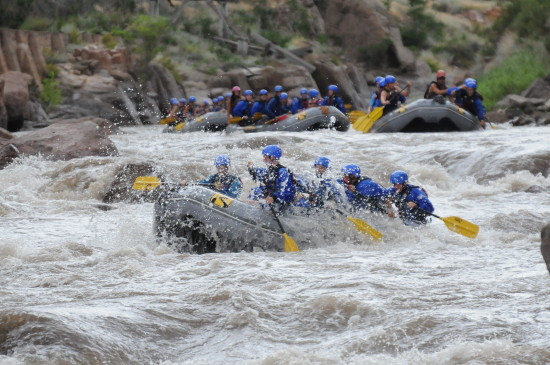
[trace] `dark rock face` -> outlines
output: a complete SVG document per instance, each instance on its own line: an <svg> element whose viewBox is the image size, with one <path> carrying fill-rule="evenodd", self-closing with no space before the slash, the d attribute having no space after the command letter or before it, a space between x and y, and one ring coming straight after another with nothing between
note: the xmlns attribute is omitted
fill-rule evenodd
<svg viewBox="0 0 550 365"><path fill-rule="evenodd" d="M103 203L124 202L153 202L162 190L162 185L152 190L134 190L132 187L137 177L142 176L158 176L162 182L163 176L155 170L155 167L150 163L138 163L134 164L127 164L118 172L103 199Z"/></svg>
<svg viewBox="0 0 550 365"><path fill-rule="evenodd" d="M108 137L111 122L98 118L83 118L81 119L60 121L45 128L29 132L21 136L9 139L9 143L4 143L0 148L0 161L2 161L0 168L5 167L14 157L21 156L41 155L45 158L53 160L68 160L74 158L79 158L89 156L117 156L118 152L114 143Z"/></svg>
<svg viewBox="0 0 550 365"><path fill-rule="evenodd" d="M550 224L549 222L541 231L541 252L546 264L547 268L550 274Z"/></svg>

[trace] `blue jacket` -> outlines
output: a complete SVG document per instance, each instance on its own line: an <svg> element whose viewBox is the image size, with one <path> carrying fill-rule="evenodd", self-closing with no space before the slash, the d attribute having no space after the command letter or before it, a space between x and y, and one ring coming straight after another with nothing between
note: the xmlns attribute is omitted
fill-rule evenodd
<svg viewBox="0 0 550 365"><path fill-rule="evenodd" d="M301 199L295 204L298 206L312 208L319 208L324 206L325 201L329 200L333 200L340 204L343 203L342 195L337 183L332 178L324 178L312 181L308 181L298 176L295 176L296 184L296 191L301 192L307 195L307 199Z"/></svg>
<svg viewBox="0 0 550 365"><path fill-rule="evenodd" d="M345 114L346 112L345 106L343 101L341 97L335 96L325 96L324 100L321 103L321 105L335 106L337 108L343 113Z"/></svg>
<svg viewBox="0 0 550 365"><path fill-rule="evenodd" d="M433 206L424 190L416 186L406 184L403 190L399 192L394 188L392 187L387 190L388 196L397 207L399 215L403 221L414 221L420 223L427 223L427 214L417 209L410 209L406 203L410 201L416 203L419 208L431 213L435 210Z"/></svg>
<svg viewBox="0 0 550 365"><path fill-rule="evenodd" d="M267 115L266 106L267 108L267 102L262 100L258 100L260 101L256 101L253 105L250 113L252 117L255 113L259 113Z"/></svg>
<svg viewBox="0 0 550 365"><path fill-rule="evenodd" d="M250 102L246 100L242 100L234 107L232 115L235 116L239 116L241 117L246 116L250 117L252 114L251 115L252 102Z"/></svg>
<svg viewBox="0 0 550 365"><path fill-rule="evenodd" d="M267 115L272 119L278 116L288 113L290 110L287 105L283 105L280 98L275 96L275 97L271 98L268 103L266 109L266 115Z"/></svg>
<svg viewBox="0 0 550 365"><path fill-rule="evenodd" d="M371 97L369 105L374 108L382 106L379 96L378 92L373 92L373 94Z"/></svg>
<svg viewBox="0 0 550 365"><path fill-rule="evenodd" d="M459 87L448 88L447 94L449 95L453 92L455 92L455 103L461 107L465 109L473 115L478 117L479 121L485 118L486 112L483 103L483 97L477 91L471 96L468 95L466 90Z"/></svg>
<svg viewBox="0 0 550 365"><path fill-rule="evenodd" d="M214 174L198 182L199 185L207 185L214 184L218 182L222 183L223 185L222 189L217 189L211 186L212 189L218 191L223 194L233 198L238 198L242 190L242 182L237 176L228 174Z"/></svg>
<svg viewBox="0 0 550 365"><path fill-rule="evenodd" d="M298 112L309 108L309 96L304 99L300 97L301 98L293 98L291 107L290 109L292 114L296 114Z"/></svg>
<svg viewBox="0 0 550 365"><path fill-rule="evenodd" d="M250 168L249 171L254 181L260 182L260 188L264 196L264 198L269 196L273 197L274 201L281 204L289 204L293 202L295 193L295 188L292 175L287 168L279 164L278 166L271 165L267 168Z"/></svg>
<svg viewBox="0 0 550 365"><path fill-rule="evenodd" d="M387 191L377 183L368 178L361 178L356 187L356 192L351 192L346 187L345 193L349 203L356 209L367 209L373 212L385 213L385 198L387 194Z"/></svg>

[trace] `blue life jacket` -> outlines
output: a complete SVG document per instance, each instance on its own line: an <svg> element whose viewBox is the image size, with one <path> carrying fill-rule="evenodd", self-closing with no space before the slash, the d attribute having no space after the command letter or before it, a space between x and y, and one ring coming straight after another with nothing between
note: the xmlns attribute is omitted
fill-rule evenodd
<svg viewBox="0 0 550 365"><path fill-rule="evenodd" d="M342 99L339 97L334 95L332 96L326 96L321 103L321 105L334 106L340 110L341 112L345 114L346 112L345 106Z"/></svg>
<svg viewBox="0 0 550 365"><path fill-rule="evenodd" d="M251 115L251 110L253 103L252 101L245 100L241 100L235 107L232 114L233 116L237 116L241 117L246 116L250 117L252 114Z"/></svg>
<svg viewBox="0 0 550 365"><path fill-rule="evenodd" d="M354 208L361 209L366 209L372 212L382 213L386 214L385 203L385 197L387 193L385 189L378 184L367 177L362 177L356 185L356 192L352 192L345 188L345 193L349 202L351 203Z"/></svg>
<svg viewBox="0 0 550 365"><path fill-rule="evenodd" d="M455 103L469 112L473 115L479 117L477 118L481 120L485 118L486 112L483 103L483 97L476 90L472 96L468 95L466 90L461 88L457 88L455 94Z"/></svg>
<svg viewBox="0 0 550 365"><path fill-rule="evenodd" d="M242 182L237 176L228 174L221 174L217 173L212 175L205 179L200 180L198 184L211 184L220 183L224 186L220 189L216 189L213 185L211 188L220 192L223 194L233 198L238 198L242 190Z"/></svg>
<svg viewBox="0 0 550 365"><path fill-rule="evenodd" d="M407 202L411 201L417 204L418 208L426 211L432 213L434 208L425 191L417 186L406 184L404 188L399 192L394 188L389 188L387 192L389 197L396 206L400 217L404 222L408 221L417 222L423 224L427 224L429 215L416 208L412 209L407 206Z"/></svg>
<svg viewBox="0 0 550 365"><path fill-rule="evenodd" d="M289 204L293 202L295 193L295 186L294 186L292 173L285 167L280 164L278 165L271 165L267 168L250 168L249 172L252 176L253 180L261 183L260 188L264 194L264 198L271 196L275 202L282 204Z"/></svg>

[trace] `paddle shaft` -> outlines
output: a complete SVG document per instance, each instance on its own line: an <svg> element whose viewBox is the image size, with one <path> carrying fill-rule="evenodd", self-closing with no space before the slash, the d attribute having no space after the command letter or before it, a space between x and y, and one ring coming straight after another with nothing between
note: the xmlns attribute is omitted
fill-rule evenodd
<svg viewBox="0 0 550 365"><path fill-rule="evenodd" d="M274 209L272 204L269 204L271 212L272 212L274 217L280 228L283 234L286 234L286 232L276 213Z"/></svg>

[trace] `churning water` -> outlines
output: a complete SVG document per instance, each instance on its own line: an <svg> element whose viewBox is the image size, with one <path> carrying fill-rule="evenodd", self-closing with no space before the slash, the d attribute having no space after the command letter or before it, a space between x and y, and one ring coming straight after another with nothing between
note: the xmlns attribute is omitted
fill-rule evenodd
<svg viewBox="0 0 550 365"><path fill-rule="evenodd" d="M159 125L123 129L123 134L112 136L122 156L114 158L89 158L56 162L35 158L21 159L0 172L0 364L390 364L550 364L550 279L540 254L540 228L550 221L550 127L503 128L480 132L435 134L361 134L355 131L254 134L162 134ZM385 235L380 243L358 233L348 220L283 219L283 223L311 235L315 244L296 253L265 252L197 255L180 254L154 240L152 203L102 205L102 198L119 168L129 162L153 162L172 179L193 181L213 171L212 160L219 153L229 154L233 160L233 171L243 177L246 190L254 186L246 172L246 162L262 163L260 149L267 144L280 144L284 151L282 162L297 172L311 175L313 158L320 155L330 156L335 174L344 163L358 163L366 175L388 187L388 175L397 168L408 172L413 182L426 188L439 216L458 216L480 226L479 236L473 240L451 231L437 218L429 226L414 230L386 217L360 216Z"/></svg>

